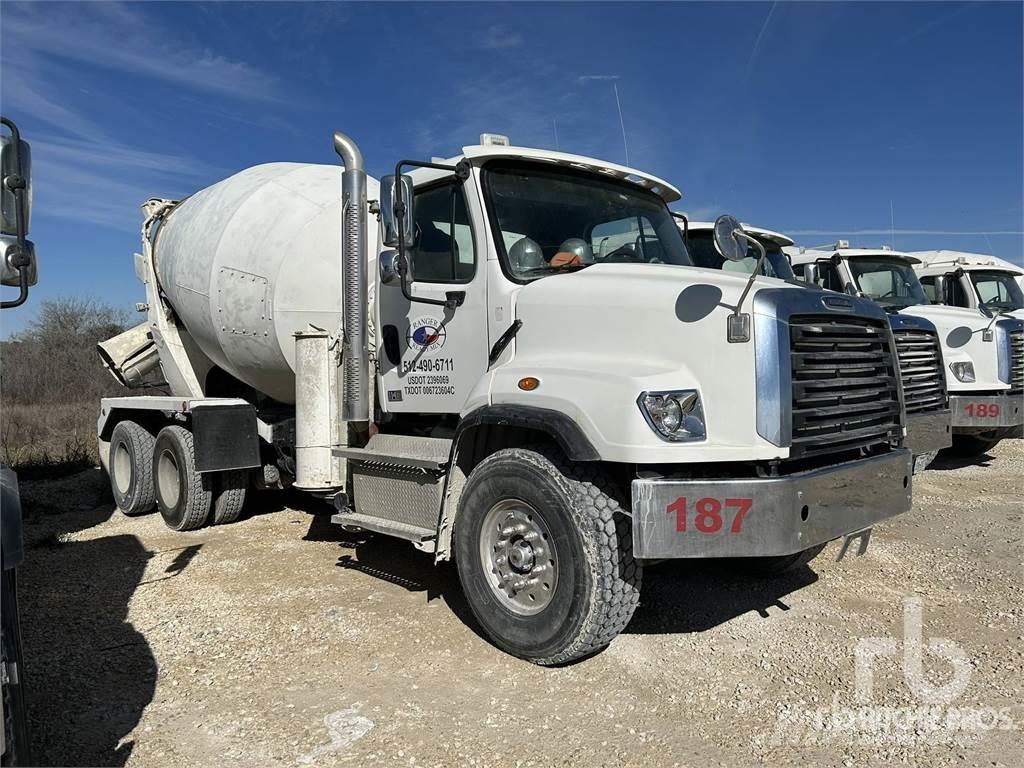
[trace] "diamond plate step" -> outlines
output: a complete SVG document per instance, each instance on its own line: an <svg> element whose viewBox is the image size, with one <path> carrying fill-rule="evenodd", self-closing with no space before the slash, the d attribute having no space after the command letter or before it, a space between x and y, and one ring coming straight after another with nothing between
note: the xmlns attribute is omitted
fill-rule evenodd
<svg viewBox="0 0 1024 768"><path fill-rule="evenodd" d="M332 516L331 521L346 528L353 528L385 534L419 543L434 540L436 531L405 523L357 513L339 513Z"/></svg>
<svg viewBox="0 0 1024 768"><path fill-rule="evenodd" d="M450 439L400 435L377 434L372 437L364 448L348 447L336 448L332 450L332 455L353 460L376 464L434 470L443 470L448 462L452 443Z"/></svg>

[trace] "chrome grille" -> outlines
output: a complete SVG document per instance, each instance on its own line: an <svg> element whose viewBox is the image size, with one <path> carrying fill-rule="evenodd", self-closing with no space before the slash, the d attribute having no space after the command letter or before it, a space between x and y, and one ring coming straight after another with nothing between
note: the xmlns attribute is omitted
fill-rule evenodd
<svg viewBox="0 0 1024 768"><path fill-rule="evenodd" d="M902 435L896 363L890 341L890 333L887 323L866 318L807 315L790 317L790 344L792 379L792 441L791 456L795 457L842 452L888 443Z"/></svg>
<svg viewBox="0 0 1024 768"><path fill-rule="evenodd" d="M942 355L937 336L933 331L907 328L893 330L899 360L905 407L908 414L925 412L944 408L947 404L944 373L942 366Z"/></svg>
<svg viewBox="0 0 1024 768"><path fill-rule="evenodd" d="M1009 335L1011 350L1010 394L1020 394L1024 393L1024 331L1011 331Z"/></svg>

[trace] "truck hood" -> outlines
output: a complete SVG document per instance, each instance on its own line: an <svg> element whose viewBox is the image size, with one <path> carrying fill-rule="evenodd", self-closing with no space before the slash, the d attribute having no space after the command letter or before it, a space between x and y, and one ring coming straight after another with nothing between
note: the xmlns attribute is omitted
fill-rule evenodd
<svg viewBox="0 0 1024 768"><path fill-rule="evenodd" d="M994 326L991 340L985 341L985 329L990 327L991 319L974 309L941 305L917 305L900 310L899 314L927 319L935 325L944 357L947 388L950 392L995 391L1008 389L1008 383L999 378L999 350ZM976 381L972 383L959 381L951 372L950 365L955 362L971 362L974 367Z"/></svg>
<svg viewBox="0 0 1024 768"><path fill-rule="evenodd" d="M776 306L780 294L792 294L794 301L810 313L857 312L882 321L885 315L872 301L829 294L843 303L841 309L826 304L823 297L775 278L756 277L742 309L752 316L750 343L728 343L727 322L748 281L746 276L716 270L666 265L601 265L568 274L545 277L523 287L515 297L514 316L522 322L506 362L492 369L491 397L493 403L521 403L556 410L571 416L584 430L603 457L618 461L679 461L684 454L700 455L700 461L740 461L786 457L789 448L771 442L773 426L778 433L780 413L758 405L768 398L758 394L759 306ZM675 444L662 441L646 423L637 401L642 392L697 390L708 430L706 440ZM541 383L534 391L524 392L516 385L524 377L534 377ZM767 302L760 302L762 293L771 295Z"/></svg>

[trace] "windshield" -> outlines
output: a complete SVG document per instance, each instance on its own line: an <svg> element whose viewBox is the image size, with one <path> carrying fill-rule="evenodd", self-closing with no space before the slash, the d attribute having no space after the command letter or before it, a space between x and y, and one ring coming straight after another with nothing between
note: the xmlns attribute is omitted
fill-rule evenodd
<svg viewBox="0 0 1024 768"><path fill-rule="evenodd" d="M726 271L737 272L748 275L753 272L760 254L754 245L749 245L746 257L741 261L734 262L726 259L718 253L713 240L713 230L700 229L702 230L691 230L688 235L687 248L695 266ZM766 257L762 270L764 275L785 280L794 280L795 276L788 259L777 244L764 240L760 240L766 251Z"/></svg>
<svg viewBox="0 0 1024 768"><path fill-rule="evenodd" d="M883 306L904 307L929 303L918 278L909 263L899 260L880 257L857 257L849 259L849 268L858 290Z"/></svg>
<svg viewBox="0 0 1024 768"><path fill-rule="evenodd" d="M1003 310L1014 310L1024 308L1024 293L1016 282L1015 277L1012 273L999 271L969 271L969 275L977 293L978 299L985 307Z"/></svg>
<svg viewBox="0 0 1024 768"><path fill-rule="evenodd" d="M506 270L514 279L525 280L582 268L597 263L661 264L692 265L676 223L662 199L655 194L628 184L586 173L529 163L500 162L486 165L484 176L484 188L497 246Z"/></svg>

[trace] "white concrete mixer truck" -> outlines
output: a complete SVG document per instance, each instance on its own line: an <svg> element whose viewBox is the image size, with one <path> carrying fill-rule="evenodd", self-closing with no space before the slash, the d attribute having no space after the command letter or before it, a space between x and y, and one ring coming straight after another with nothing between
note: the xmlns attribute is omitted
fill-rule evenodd
<svg viewBox="0 0 1024 768"><path fill-rule="evenodd" d="M914 269L919 260L915 255L883 248L871 249L848 248L848 242L842 241L829 249L790 249L793 266L798 276L827 289L871 297L895 316L922 317L934 324L938 332L951 416L952 436L949 452L966 457L978 456L990 450L1002 439L1021 437L1024 420L1024 321L997 313L930 303ZM915 390L904 383L908 413L916 403L926 403L916 395L932 396L925 387ZM921 427L926 433L929 421L925 418ZM909 349L924 353L923 345ZM922 367L927 361L923 355L920 360Z"/></svg>
<svg viewBox="0 0 1024 768"><path fill-rule="evenodd" d="M454 560L469 603L485 633L503 650L537 663L556 665L605 647L626 625L637 605L643 564L668 558L741 558L771 571L808 561L831 539L856 536L863 546L872 525L911 507L911 471L897 363L884 311L871 302L693 268L668 204L681 196L673 186L647 173L578 155L514 147L492 135L448 161L398 162L393 176L369 180L353 140L334 135L343 167L279 163L249 168L178 203L150 200L135 266L147 290L147 322L100 347L111 372L126 384L140 382L158 365L173 395L104 399L98 421L101 452L119 508L131 516L157 507L167 524L180 531L235 519L248 487L290 485L334 502L340 526L403 538L440 560ZM718 245L730 258L743 258L746 234L733 218L720 221Z"/></svg>

